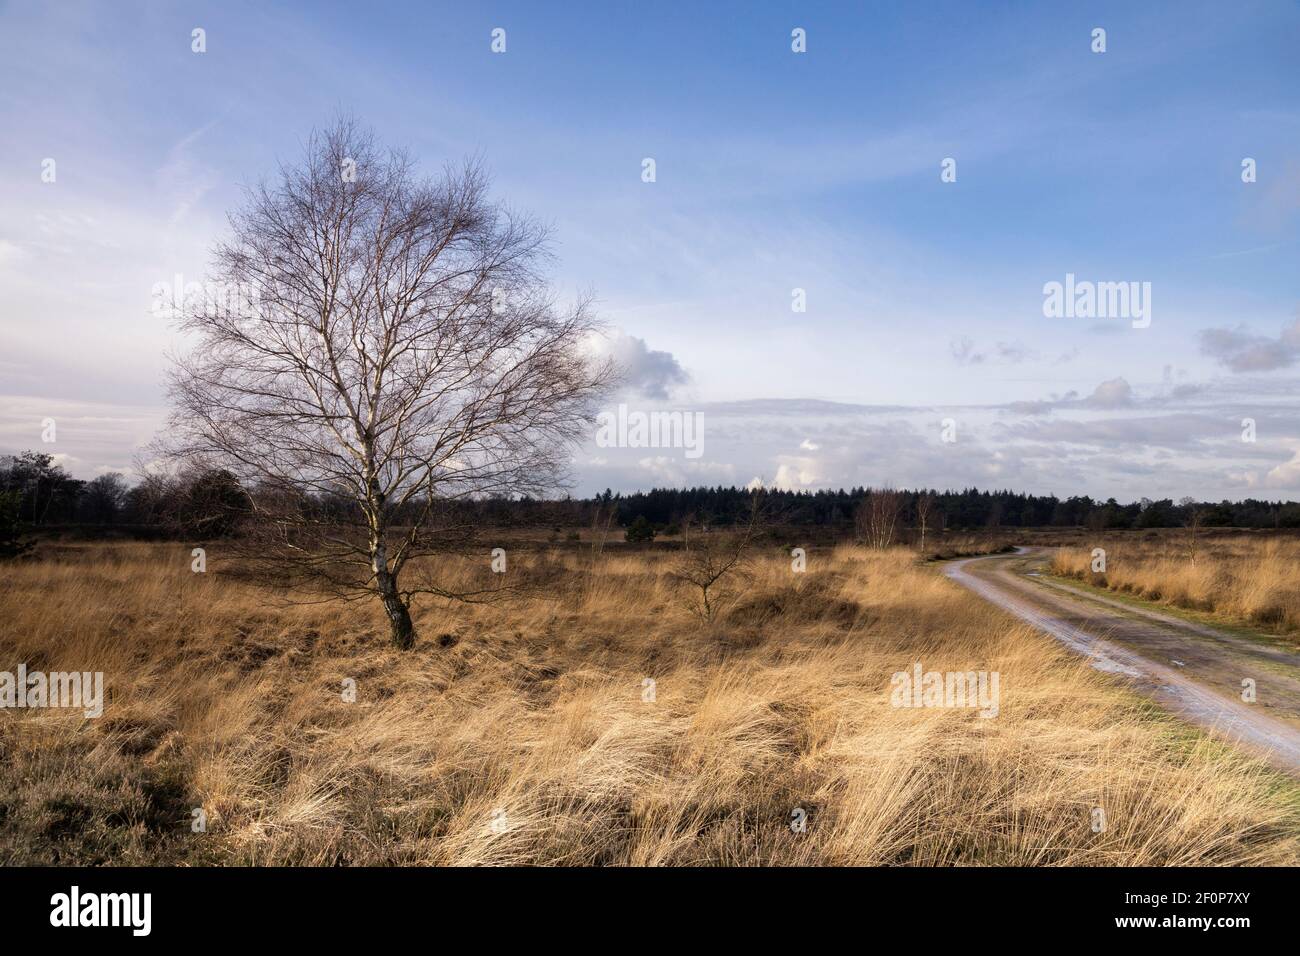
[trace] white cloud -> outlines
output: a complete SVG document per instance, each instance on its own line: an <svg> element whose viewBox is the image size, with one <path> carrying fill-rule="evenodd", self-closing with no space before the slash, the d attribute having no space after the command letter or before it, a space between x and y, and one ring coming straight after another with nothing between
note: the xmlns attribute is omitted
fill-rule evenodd
<svg viewBox="0 0 1300 956"><path fill-rule="evenodd" d="M620 385L627 393L651 400L667 400L675 387L687 384L691 377L670 352L649 349L645 340L616 329L611 335L602 337L594 343L596 353L612 358L620 370Z"/></svg>
<svg viewBox="0 0 1300 956"><path fill-rule="evenodd" d="M1300 441L1288 440L1282 443L1293 451L1289 460L1277 465L1262 474L1258 472L1251 473L1246 476L1246 485L1255 488L1293 491L1300 490Z"/></svg>
<svg viewBox="0 0 1300 956"><path fill-rule="evenodd" d="M820 473L817 461L812 458L789 458L780 462L773 480L774 487L789 490L808 488L817 484L820 479Z"/></svg>

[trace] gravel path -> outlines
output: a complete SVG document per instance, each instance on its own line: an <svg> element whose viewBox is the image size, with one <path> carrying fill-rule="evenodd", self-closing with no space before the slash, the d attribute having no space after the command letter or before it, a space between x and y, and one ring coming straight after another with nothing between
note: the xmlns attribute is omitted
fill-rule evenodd
<svg viewBox="0 0 1300 956"><path fill-rule="evenodd" d="M1019 549L1016 553L958 560L947 565L945 575L978 595L1058 639L1069 648L1090 659L1094 668L1126 677L1165 708L1223 738L1264 755L1277 766L1300 776L1300 654L1154 611L1137 608L1083 590L1035 578L1047 555L1040 549ZM1256 681L1256 703L1241 701L1242 678Z"/></svg>

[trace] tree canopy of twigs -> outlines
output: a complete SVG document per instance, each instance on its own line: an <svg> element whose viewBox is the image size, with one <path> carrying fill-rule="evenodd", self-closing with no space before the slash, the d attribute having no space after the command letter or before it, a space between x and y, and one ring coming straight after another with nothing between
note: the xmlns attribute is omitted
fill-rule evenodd
<svg viewBox="0 0 1300 956"><path fill-rule="evenodd" d="M416 640L408 608L415 594L451 595L422 564L411 564L468 532L461 518L443 520L445 505L484 496L542 495L566 483L567 448L583 434L611 369L591 361L583 345L598 325L585 301L564 310L557 306L542 273L547 260L547 229L489 199L487 177L473 161L421 179L408 155L379 147L370 132L343 118L309 140L300 163L282 166L275 181L250 190L231 220L232 237L216 249L207 295L183 305L183 324L196 346L174 364L170 390L174 409L166 439L168 454L232 473L250 493L259 545L268 559L315 578L344 596L376 596L384 604L395 645L408 648Z"/></svg>
<svg viewBox="0 0 1300 956"><path fill-rule="evenodd" d="M763 499L760 491L752 493L749 515L740 527L711 528L702 520L693 516L683 522L681 551L671 573L673 578L691 588L690 610L711 624L725 605L730 593L728 587L732 579L744 573L752 546L761 530L763 517Z"/></svg>

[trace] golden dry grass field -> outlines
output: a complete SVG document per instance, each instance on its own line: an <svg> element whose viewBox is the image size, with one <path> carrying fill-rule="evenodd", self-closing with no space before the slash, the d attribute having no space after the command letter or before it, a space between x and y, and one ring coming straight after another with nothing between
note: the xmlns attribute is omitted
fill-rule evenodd
<svg viewBox="0 0 1300 956"><path fill-rule="evenodd" d="M1220 865L1294 864L1300 856L1300 810L1293 781L1167 717L1056 644L965 591L904 548L875 553L852 546L810 551L803 575L780 548L762 552L714 626L693 617L671 576L672 552L512 554L511 574L530 575L540 586L503 603L416 607L416 650L393 650L380 609L367 603L287 604L239 579L214 543L206 574L191 573L188 545L111 543L44 548L37 560L8 565L0 579L0 668L103 671L109 695L102 718L49 709L0 712L0 862L11 864L571 864ZM891 676L919 664L937 671L998 671L1000 712L988 719L969 709L891 707ZM440 573L463 584L489 573L487 556L449 559ZM345 701L344 681L355 681L356 701ZM198 807L207 829L193 832Z"/></svg>
<svg viewBox="0 0 1300 956"><path fill-rule="evenodd" d="M1101 537L1096 543L1106 549L1105 573L1092 572L1092 544L1059 549L1053 560L1053 570L1059 574L1172 607L1208 613L1229 622L1300 638L1300 538L1243 534L1221 534L1192 541L1189 531L1144 537L1116 535Z"/></svg>

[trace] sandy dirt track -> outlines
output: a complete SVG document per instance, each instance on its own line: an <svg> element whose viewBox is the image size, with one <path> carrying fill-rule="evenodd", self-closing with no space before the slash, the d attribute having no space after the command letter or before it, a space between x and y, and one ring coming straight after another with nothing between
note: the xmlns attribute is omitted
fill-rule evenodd
<svg viewBox="0 0 1300 956"><path fill-rule="evenodd" d="M1167 709L1225 739L1261 754L1280 768L1300 776L1300 654L1271 641L1224 632L1047 579L1042 575L1048 553L1042 550L1020 548L1016 553L958 560L946 565L946 576L1089 658L1095 668L1122 676ZM1255 680L1257 702L1245 703L1241 698L1243 678Z"/></svg>

